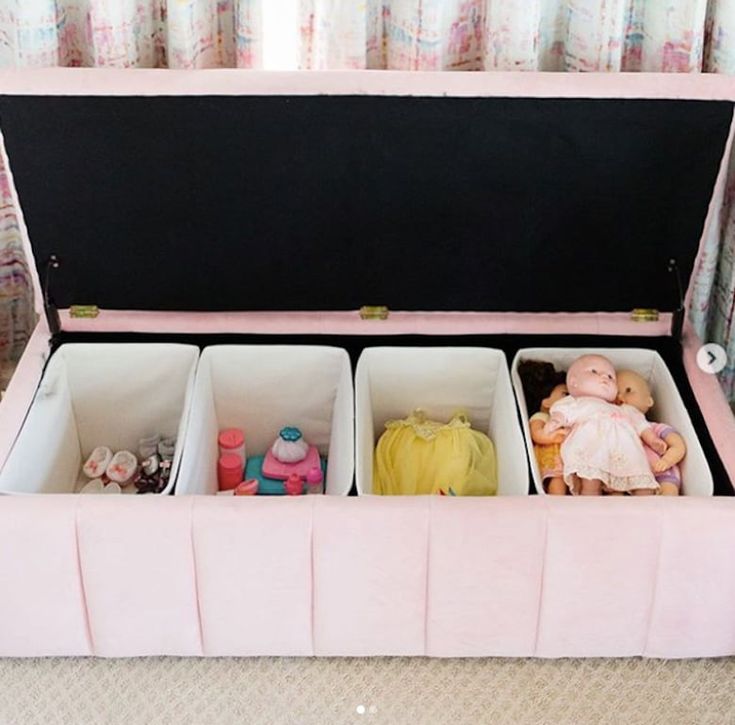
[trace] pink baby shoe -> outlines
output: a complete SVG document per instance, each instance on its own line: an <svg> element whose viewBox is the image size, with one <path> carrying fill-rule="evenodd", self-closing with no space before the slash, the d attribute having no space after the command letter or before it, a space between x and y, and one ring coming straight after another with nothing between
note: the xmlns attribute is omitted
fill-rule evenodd
<svg viewBox="0 0 735 725"><path fill-rule="evenodd" d="M83 473L87 478L94 479L101 477L105 472L113 457L112 452L107 446L98 446L92 452L83 467Z"/></svg>
<svg viewBox="0 0 735 725"><path fill-rule="evenodd" d="M138 469L138 461L134 454L128 451L124 450L114 454L110 463L107 468L106 473L108 478L123 487L130 483L133 479Z"/></svg>

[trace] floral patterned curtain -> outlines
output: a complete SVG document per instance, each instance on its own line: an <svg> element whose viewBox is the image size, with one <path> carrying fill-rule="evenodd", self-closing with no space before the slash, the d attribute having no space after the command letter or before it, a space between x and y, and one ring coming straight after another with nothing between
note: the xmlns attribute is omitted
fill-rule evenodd
<svg viewBox="0 0 735 725"><path fill-rule="evenodd" d="M735 68L735 4L730 0L533 0L365 0L356 3L340 0L302 0L302 68L384 68L408 70L474 70L708 72L732 72Z"/></svg>
<svg viewBox="0 0 735 725"><path fill-rule="evenodd" d="M95 66L195 68L220 67L256 68L262 66L264 33L263 13L284 10L283 18L300 18L300 67L306 69L384 68L410 70L475 70L709 72L735 74L735 0L459 0L0 0L0 66ZM702 264L695 277L691 316L702 337L725 345L733 362L721 376L730 398L735 401L735 156L718 227L712 231ZM4 364L18 358L32 325L30 288L6 175L0 167L0 385Z"/></svg>

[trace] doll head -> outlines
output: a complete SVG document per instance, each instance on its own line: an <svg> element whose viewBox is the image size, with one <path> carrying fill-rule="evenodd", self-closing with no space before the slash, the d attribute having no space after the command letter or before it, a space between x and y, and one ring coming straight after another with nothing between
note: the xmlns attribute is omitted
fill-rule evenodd
<svg viewBox="0 0 735 725"><path fill-rule="evenodd" d="M618 371L617 378L618 391L617 400L618 403L631 405L639 410L645 415L653 407L654 403L649 385L643 377L632 371L628 370Z"/></svg>
<svg viewBox="0 0 735 725"><path fill-rule="evenodd" d="M518 371L528 405L529 413L541 411L548 412L550 408L555 402L568 394L565 381L565 373L556 371L552 363L530 360L524 360L519 364Z"/></svg>
<svg viewBox="0 0 735 725"><path fill-rule="evenodd" d="M590 397L602 399L608 402L615 402L618 393L615 370L611 362L602 355L583 355L573 362L568 371L566 378L569 394L575 397Z"/></svg>

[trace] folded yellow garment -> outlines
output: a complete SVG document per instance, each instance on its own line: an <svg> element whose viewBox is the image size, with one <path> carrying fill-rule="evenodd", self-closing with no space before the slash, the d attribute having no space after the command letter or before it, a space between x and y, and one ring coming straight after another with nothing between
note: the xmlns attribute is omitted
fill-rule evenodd
<svg viewBox="0 0 735 725"><path fill-rule="evenodd" d="M444 493L450 495L494 495L497 491L497 469L494 445L487 435L472 429L466 415L457 412L447 424L426 419L422 411L417 410L405 419L388 421L375 449L373 476L373 493L387 495L407 495Z"/></svg>

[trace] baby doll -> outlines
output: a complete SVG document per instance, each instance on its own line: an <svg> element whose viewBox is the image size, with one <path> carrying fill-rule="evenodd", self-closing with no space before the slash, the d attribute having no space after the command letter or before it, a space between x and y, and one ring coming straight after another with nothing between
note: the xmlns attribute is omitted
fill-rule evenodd
<svg viewBox="0 0 735 725"><path fill-rule="evenodd" d="M612 493L631 492L637 494L656 493L660 486L652 473L641 440L663 455L667 445L654 434L647 422L635 419L615 403L617 396L616 374L612 363L605 357L598 355L583 355L572 363L567 373L568 396L556 402L550 409L551 418L544 428L544 434L549 435L563 427L570 427L571 431L561 446L564 480L570 490L574 491L575 477L579 478L581 495L599 495L603 492Z"/></svg>
<svg viewBox="0 0 735 725"><path fill-rule="evenodd" d="M667 446L667 450L661 455L648 446L644 446L653 472L663 495L679 495L681 484L681 474L678 465L686 454L686 445L683 438L672 428L666 424L648 422L649 426L656 436L663 440ZM632 408L634 415L646 416L654 404L650 389L645 379L633 371L625 370L617 373L618 395L618 402L625 407Z"/></svg>
<svg viewBox="0 0 735 725"><path fill-rule="evenodd" d="M563 466L560 453L561 444L569 432L566 428L562 428L547 436L543 431L545 425L550 419L549 411L553 404L568 394L564 372L557 372L552 363L529 360L524 360L519 365L518 372L521 379L529 411L537 411L530 417L529 424L535 455L545 490L551 495L566 495L567 487L563 477Z"/></svg>

